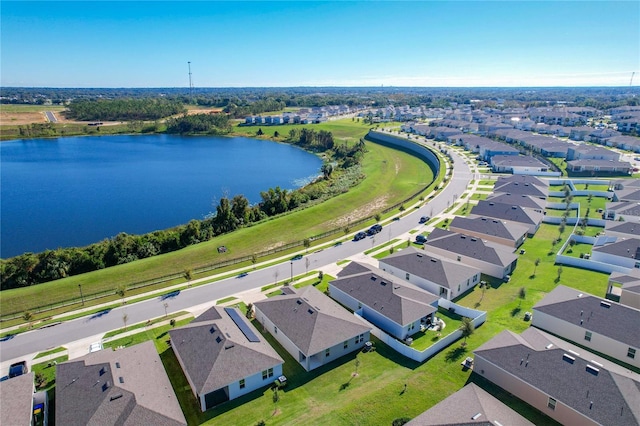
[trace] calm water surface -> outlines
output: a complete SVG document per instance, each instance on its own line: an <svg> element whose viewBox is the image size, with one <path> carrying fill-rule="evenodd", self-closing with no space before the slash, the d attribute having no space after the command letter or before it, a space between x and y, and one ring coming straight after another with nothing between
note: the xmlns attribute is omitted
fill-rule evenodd
<svg viewBox="0 0 640 426"><path fill-rule="evenodd" d="M299 187L318 174L322 162L318 157L289 145L247 138L201 137L187 137L163 135L140 136L71 137L65 138L1 142L0 147L1 206L0 211L0 257L7 258L28 251L36 252L60 247L83 246L123 232L138 234L183 224L192 219L201 219L214 210L220 197L244 194L252 204L260 201L259 192L275 186L290 189Z"/></svg>

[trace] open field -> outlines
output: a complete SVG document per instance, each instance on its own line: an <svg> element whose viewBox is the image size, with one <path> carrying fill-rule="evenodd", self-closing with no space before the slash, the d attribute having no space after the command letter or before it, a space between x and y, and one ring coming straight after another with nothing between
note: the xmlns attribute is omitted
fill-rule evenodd
<svg viewBox="0 0 640 426"><path fill-rule="evenodd" d="M403 152L367 142L368 152L363 161L362 169L367 178L347 192L322 203L227 234L199 244L174 252L30 287L0 292L0 303L5 313L33 310L43 300L54 303L78 298L78 285L81 284L85 296L115 289L120 286L190 269L198 266L245 256L317 235L332 229L339 229L354 221L368 216L388 206L396 204L432 182L434 178L432 170L421 160ZM314 125L314 129L332 130L337 138L345 138L355 141L364 136L370 127L346 120ZM229 250L223 254L218 254L216 248L223 245ZM183 281L177 281L157 285L157 288ZM246 265L238 264L233 267L251 266L248 261ZM139 291L150 291L153 287L147 287ZM260 241L260 246L256 246L255 241ZM99 300L105 303L109 298ZM117 300L115 293L111 299ZM135 295L134 291L127 295Z"/></svg>

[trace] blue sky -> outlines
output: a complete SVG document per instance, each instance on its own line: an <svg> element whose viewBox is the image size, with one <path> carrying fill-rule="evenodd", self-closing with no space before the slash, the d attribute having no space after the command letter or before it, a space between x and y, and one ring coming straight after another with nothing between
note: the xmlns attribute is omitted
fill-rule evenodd
<svg viewBox="0 0 640 426"><path fill-rule="evenodd" d="M0 82L2 86L87 87L188 87L188 64L190 60L194 87L349 86L573 86L628 85L635 70L634 87L640 79L640 2L636 1L415 1L323 2L319 1L249 2L198 1L192 2L147 1L39 2L1 0Z"/></svg>

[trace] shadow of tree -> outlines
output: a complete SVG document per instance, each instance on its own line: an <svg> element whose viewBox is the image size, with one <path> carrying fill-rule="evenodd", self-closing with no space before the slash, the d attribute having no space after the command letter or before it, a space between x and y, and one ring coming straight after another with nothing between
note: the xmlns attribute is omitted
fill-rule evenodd
<svg viewBox="0 0 640 426"><path fill-rule="evenodd" d="M513 308L510 313L511 317L515 317L516 316L521 312L521 308L519 307L515 307L517 308Z"/></svg>
<svg viewBox="0 0 640 426"><path fill-rule="evenodd" d="M465 347L454 347L456 348L452 348L446 353L445 357L445 361L449 363L454 362L465 356L467 352L467 348Z"/></svg>

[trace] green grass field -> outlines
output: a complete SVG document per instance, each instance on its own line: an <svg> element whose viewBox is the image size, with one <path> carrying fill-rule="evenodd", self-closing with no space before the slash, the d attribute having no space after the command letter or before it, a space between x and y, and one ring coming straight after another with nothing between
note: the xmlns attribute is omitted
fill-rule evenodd
<svg viewBox="0 0 640 426"><path fill-rule="evenodd" d="M67 108L65 106L55 105L32 105L10 104L0 104L0 111L10 113L30 112L59 111L65 110Z"/></svg>

